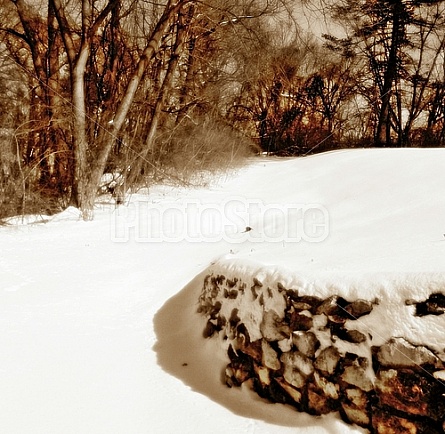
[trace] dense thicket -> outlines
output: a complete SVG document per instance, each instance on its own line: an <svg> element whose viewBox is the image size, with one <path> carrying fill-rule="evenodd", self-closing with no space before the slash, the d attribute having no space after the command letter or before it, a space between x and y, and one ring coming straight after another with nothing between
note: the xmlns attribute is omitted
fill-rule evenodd
<svg viewBox="0 0 445 434"><path fill-rule="evenodd" d="M335 32L322 37L301 31L296 14L297 0L220 1L168 0L159 3L140 0L83 0L75 3L64 0L0 0L1 26L0 37L0 216L40 210L53 211L71 204L83 210L85 218L90 218L103 173L115 173L123 191L163 178L185 181L195 172L225 167L252 151L289 155L302 155L340 147L367 146L444 146L445 137L445 55L444 1L394 0L343 0L325 8L326 19L335 24Z"/></svg>

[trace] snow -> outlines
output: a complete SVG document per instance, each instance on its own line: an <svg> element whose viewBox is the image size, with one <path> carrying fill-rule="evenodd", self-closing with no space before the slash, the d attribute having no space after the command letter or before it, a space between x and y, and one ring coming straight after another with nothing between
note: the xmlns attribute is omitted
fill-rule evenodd
<svg viewBox="0 0 445 434"><path fill-rule="evenodd" d="M438 149L343 150L299 159L253 158L248 167L215 182L207 188L176 188L165 185L151 188L148 195L132 195L130 202L117 208L111 203L98 202L94 222L83 222L77 210L70 208L57 216L29 216L12 219L0 229L0 432L9 434L66 433L100 434L187 433L358 433L364 430L346 425L333 415L316 419L288 407L265 402L245 388L231 390L221 383L221 371L227 362L215 339L202 339L203 320L195 313L204 275L212 271L247 277L253 274L269 281L282 280L283 284L319 295L335 292L340 295L383 300L380 309L360 319L382 342L390 335L406 336L438 348L445 342L445 316L412 317L412 307L403 303L408 298L420 301L444 287L445 221L445 151Z"/></svg>

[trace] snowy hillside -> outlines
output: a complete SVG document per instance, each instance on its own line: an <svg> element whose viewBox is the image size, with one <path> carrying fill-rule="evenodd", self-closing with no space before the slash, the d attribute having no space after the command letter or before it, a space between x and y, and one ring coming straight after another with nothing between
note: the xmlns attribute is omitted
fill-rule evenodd
<svg viewBox="0 0 445 434"><path fill-rule="evenodd" d="M445 152L439 149L344 150L300 159L254 159L247 168L205 189L181 189L165 186L152 187L148 195L134 195L128 204L115 209L112 204L98 203L94 222L83 222L74 208L40 223L39 218L11 220L9 226L0 227L0 431L8 434L67 433L115 434L224 433L333 433L364 432L360 428L348 426L333 415L314 419L287 406L267 403L245 388L231 390L221 383L221 372L227 362L218 352L218 342L202 339L203 320L195 313L205 274L219 269L245 275L261 273L299 284L307 290L326 295L334 285L336 291L377 292L389 297L395 287L394 299L423 298L445 285L445 194ZM429 320L431 326L420 332L402 317L388 318L376 326L377 333L403 333L436 341L438 347L445 342L445 314Z"/></svg>

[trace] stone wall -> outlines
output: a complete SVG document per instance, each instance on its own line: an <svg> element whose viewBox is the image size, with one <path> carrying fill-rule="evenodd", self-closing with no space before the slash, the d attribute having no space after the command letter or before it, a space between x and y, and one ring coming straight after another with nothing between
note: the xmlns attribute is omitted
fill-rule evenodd
<svg viewBox="0 0 445 434"><path fill-rule="evenodd" d="M273 402L290 404L300 411L315 415L338 412L345 422L363 427L374 433L390 434L445 433L445 355L428 349L428 343L415 346L403 338L395 336L379 346L372 345L372 331L360 329L360 319L378 308L379 300L347 300L334 294L325 300L316 296L300 295L297 290L286 288L278 282L270 287L253 277L251 283L220 275L207 275L199 301L198 312L207 317L207 324L203 333L205 337L219 336L230 361L225 371L225 382L230 388L247 383L261 396ZM426 300L407 300L406 304L415 305L414 315L442 315L445 310L445 294L435 293Z"/></svg>

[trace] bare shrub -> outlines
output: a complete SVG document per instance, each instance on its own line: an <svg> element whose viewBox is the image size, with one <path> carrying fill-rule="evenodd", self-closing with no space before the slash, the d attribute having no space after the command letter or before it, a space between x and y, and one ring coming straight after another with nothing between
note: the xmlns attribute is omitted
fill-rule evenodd
<svg viewBox="0 0 445 434"><path fill-rule="evenodd" d="M32 166L23 166L21 157L18 151L17 138L13 129L2 128L0 131L0 223L8 217L29 214L53 214L62 210L66 207L67 203L66 199L61 196L54 194L54 189L37 182L35 177L36 165Z"/></svg>
<svg viewBox="0 0 445 434"><path fill-rule="evenodd" d="M20 174L13 177L6 175L4 171L0 169L0 225L4 219L14 216L21 216L31 214L40 214L51 215L55 213L61 212L68 204L58 196L54 195L54 191L48 191L46 188L37 186L33 183L26 183L26 175Z"/></svg>
<svg viewBox="0 0 445 434"><path fill-rule="evenodd" d="M23 202L23 183L20 179L20 169L18 161L14 151L14 130L7 128L1 128L0 131L0 219L15 214L20 208Z"/></svg>
<svg viewBox="0 0 445 434"><path fill-rule="evenodd" d="M132 189L155 182L164 181L172 181L179 184L204 184L214 176L228 171L242 165L247 157L252 155L257 150L254 143L228 125L210 117L205 119L200 123L196 123L189 119L184 121L172 130L157 138L157 146L139 170L137 176L132 172Z"/></svg>

